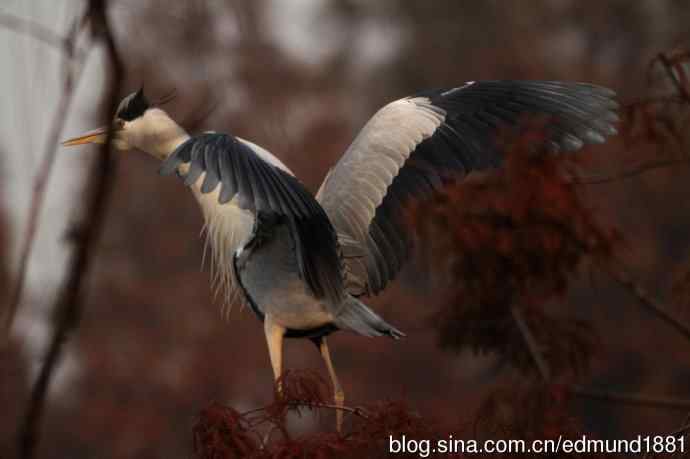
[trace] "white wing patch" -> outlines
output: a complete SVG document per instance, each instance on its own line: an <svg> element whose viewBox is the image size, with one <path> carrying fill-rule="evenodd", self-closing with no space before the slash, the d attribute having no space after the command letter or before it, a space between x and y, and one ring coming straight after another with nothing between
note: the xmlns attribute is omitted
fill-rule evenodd
<svg viewBox="0 0 690 459"><path fill-rule="evenodd" d="M346 258L346 276L350 285L356 285L349 291L364 294L368 277L377 276L380 254L373 253L377 246L370 233L370 225L389 188L412 153L420 143L433 135L446 118L446 111L431 104L427 97L409 97L392 102L380 109L363 128L345 153L323 182L316 197L327 213L332 223L340 233L349 237L364 252L363 256ZM381 285L388 279L376 278L375 285Z"/></svg>
<svg viewBox="0 0 690 459"><path fill-rule="evenodd" d="M363 128L334 169L330 171L320 188L317 197L327 211L339 207L340 202L327 202L331 200L338 201L346 197L335 190L351 194L348 201L354 204L356 213L362 216L366 227L358 228L363 234L374 215L376 208L381 204L388 188L409 156L422 141L432 135L445 118L445 112L437 107L433 106L426 97L416 97L397 100L390 103L378 111ZM326 191L330 187L330 194Z"/></svg>

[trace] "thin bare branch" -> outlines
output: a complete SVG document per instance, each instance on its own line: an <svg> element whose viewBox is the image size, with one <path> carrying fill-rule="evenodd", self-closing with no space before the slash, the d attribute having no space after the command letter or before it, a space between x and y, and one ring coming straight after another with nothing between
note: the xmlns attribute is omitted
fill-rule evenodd
<svg viewBox="0 0 690 459"><path fill-rule="evenodd" d="M678 437L683 437L687 435L690 430L690 413L685 418L682 426L674 431L668 434L669 436ZM642 457L642 459L645 459L656 456L656 454L648 450Z"/></svg>
<svg viewBox="0 0 690 459"><path fill-rule="evenodd" d="M300 402L294 401L296 402L288 402L288 405L296 407L319 408L323 408L343 411L360 417L364 419L369 419L370 415L363 408L359 407L339 406L334 404L320 403L310 403Z"/></svg>
<svg viewBox="0 0 690 459"><path fill-rule="evenodd" d="M309 403L301 401L290 401L286 404L292 407L317 408L321 408L344 411L360 417L364 419L369 419L370 415L367 410L361 407L339 406L334 404L322 403ZM270 406L263 406L265 407L256 408L242 413L242 416L251 416L258 413L266 411Z"/></svg>
<svg viewBox="0 0 690 459"><path fill-rule="evenodd" d="M533 359L544 381L548 382L551 378L551 372L548 363L545 359L535 338L525 320L521 310L514 305L511 309L512 315L523 337Z"/></svg>
<svg viewBox="0 0 690 459"><path fill-rule="evenodd" d="M687 87L687 80L683 71L682 67L678 66L678 64L682 64L683 60L674 59L669 57L666 53L662 52L657 55L656 59L660 62L666 71L667 75L674 85L678 94L687 102L690 102L690 93ZM683 77L683 81L679 80L678 75ZM687 56L681 55L687 59Z"/></svg>
<svg viewBox="0 0 690 459"><path fill-rule="evenodd" d="M677 437L687 435L690 431L690 415L688 415L685 419L683 426L675 430L669 434L669 435Z"/></svg>
<svg viewBox="0 0 690 459"><path fill-rule="evenodd" d="M569 390L574 395L581 397L611 402L652 407L685 410L690 409L690 400L667 397L655 396L636 394L629 394L610 391L599 390L575 386Z"/></svg>
<svg viewBox="0 0 690 459"><path fill-rule="evenodd" d="M183 125L192 131L199 127L216 111L219 105L218 99L214 100L206 100L199 104L196 108L192 110L187 119L183 120Z"/></svg>
<svg viewBox="0 0 690 459"><path fill-rule="evenodd" d="M603 264L602 262L601 266L617 283L627 289L632 295L636 297L640 304L652 313L656 317L665 323L670 326L690 342L690 328L680 320L672 315L668 310L664 303L648 293L644 288L634 281L625 269L614 263Z"/></svg>
<svg viewBox="0 0 690 459"><path fill-rule="evenodd" d="M648 172L655 170L680 164L690 164L690 157L683 157L681 158L661 159L639 164L627 170L622 171L607 175L592 175L580 177L573 177L572 182L579 185L589 185L604 184L626 179L641 175Z"/></svg>
<svg viewBox="0 0 690 459"><path fill-rule="evenodd" d="M18 308L23 296L29 263L38 227L39 216L45 199L47 185L55 160L60 137L74 93L75 88L81 76L86 53L77 54L76 45L76 37L82 30L76 25L83 24L83 18L79 17L75 22L75 26L71 28L73 36L66 40L72 46L64 47L65 55L63 59L64 89L57 106L47 138L45 149L33 186L32 195L28 219L26 226L26 234L20 251L19 266L13 292L6 309L3 314L1 326L0 349L7 344L11 327Z"/></svg>
<svg viewBox="0 0 690 459"><path fill-rule="evenodd" d="M53 373L59 362L66 341L79 322L83 297L83 280L88 270L93 251L103 222L108 198L112 187L113 175L111 171L113 164L110 151L110 137L101 149L92 170L88 205L85 218L74 232L76 248L71 263L67 279L58 297L56 305L56 323L47 354L37 380L32 390L31 396L19 435L20 458L27 459L34 457L38 441L39 429L45 404L45 398ZM106 12L105 0L91 0L87 12L95 39L104 40L114 76L107 96L108 104L107 118L114 111L123 75L123 68L112 35Z"/></svg>
<svg viewBox="0 0 690 459"><path fill-rule="evenodd" d="M0 14L0 26L14 32L27 35L49 46L56 48L61 51L66 50L71 46L71 40L62 36L51 29L39 23L29 19L16 16L3 11Z"/></svg>

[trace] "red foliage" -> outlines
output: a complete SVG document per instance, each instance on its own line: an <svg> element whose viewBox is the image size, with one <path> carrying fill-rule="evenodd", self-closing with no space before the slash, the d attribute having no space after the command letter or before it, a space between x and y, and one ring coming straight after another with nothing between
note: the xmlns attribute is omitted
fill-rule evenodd
<svg viewBox="0 0 690 459"><path fill-rule="evenodd" d="M388 457L388 436L399 438L403 435L411 439L433 439L441 437L434 429L434 424L414 413L405 402L380 402L364 408L345 408L352 416L351 431L341 435L331 431L316 432L296 437L289 434L285 415L288 409L300 413L303 408L314 410L334 410L334 406L322 400L323 381L316 375L310 372L291 372L285 374L281 379L283 391L270 406L240 414L230 407L213 404L202 411L194 430L194 451L197 458L204 459L220 459L241 457L256 458L326 458L330 457L371 458ZM281 436L271 436L276 431L280 432Z"/></svg>
<svg viewBox="0 0 690 459"><path fill-rule="evenodd" d="M280 392L276 391L274 403L268 408L270 413L276 417L284 416L288 410L293 409L299 412L300 408L305 407L312 408L327 403L329 391L329 385L319 374L314 371L306 370L286 370L279 379L276 386L281 388Z"/></svg>
<svg viewBox="0 0 690 459"><path fill-rule="evenodd" d="M251 434L251 428L241 414L232 408L215 403L202 410L199 419L193 430L194 444L194 450L198 458L205 459L218 459L248 457L258 451L258 443Z"/></svg>
<svg viewBox="0 0 690 459"><path fill-rule="evenodd" d="M561 385L543 386L524 380L519 380L492 393L482 404L474 421L464 426L440 426L416 413L403 401L380 402L365 408L345 408L354 414L349 431L341 435L331 431L318 431L296 437L291 437L284 417L275 418L271 413L277 409L271 406L241 414L230 408L215 404L203 410L194 431L194 449L196 457L203 459L219 459L243 457L256 459L339 458L389 458L389 439L425 441L432 446L442 439L500 440L521 439L528 445L534 440L580 439L583 434L579 423L569 410L569 391ZM318 407L283 397L275 402L281 406L298 406L322 409L333 409L332 405L324 404ZM293 376L293 383L303 386L318 385L318 381L307 375ZM449 454L436 453L430 449L428 457L466 457L459 451ZM581 453L565 454L544 454L545 457L582 457ZM510 457L530 457L529 454L511 454ZM271 437L275 430L282 432L281 436ZM494 454L490 457L508 457L508 455ZM408 453L405 457L420 457Z"/></svg>
<svg viewBox="0 0 690 459"><path fill-rule="evenodd" d="M615 232L601 229L579 198L573 179L564 172L562 159L533 148L543 140L539 130L529 130L508 144L503 167L487 173L475 181L471 177L437 193L432 199L412 206L408 212L409 221L416 229L419 250L450 299L437 315L440 341L443 346L459 349L467 346L479 352L489 351L501 353L515 366L522 369L534 369L533 361L512 316L512 308L520 308L538 343L544 347L544 355L555 371L583 367L593 343L586 324L580 321L557 319L547 312L546 305L565 294L569 279L586 257L608 257L617 238Z"/></svg>
<svg viewBox="0 0 690 459"><path fill-rule="evenodd" d="M512 384L499 388L486 399L478 411L472 434L475 439L521 439L530 442L536 440L580 439L584 433L580 423L571 412L569 405L570 401L569 393L565 387L558 385L548 386L515 380ZM604 454L598 455L592 454L568 453L562 452L555 454L543 454L542 457L551 458L604 457ZM506 454L505 457L534 457L529 454ZM499 454L492 457L504 457ZM591 434L586 435L591 438Z"/></svg>
<svg viewBox="0 0 690 459"><path fill-rule="evenodd" d="M554 377L586 370L595 342L589 322L558 316L551 306L565 294L570 280L588 260L608 261L620 238L616 231L600 227L577 193L580 182L565 171L565 162L533 147L543 142L540 129L530 129L503 143L505 153L503 167L449 186L424 203L414 203L407 212L408 222L415 227L420 254L426 259L437 283L446 291L446 302L435 317L441 344L454 349L469 347L475 351L498 353L515 368L533 373L536 358L516 320L517 308ZM382 402L363 408L345 407L349 415L349 429L343 436L328 430L293 436L288 431L287 414L292 411L302 415L305 408L314 412L337 409L330 403L330 388L320 376L307 372L287 372L279 382L282 389L270 406L242 414L215 404L203 412L195 429L195 453L198 458L252 457L263 458L342 457L388 457L389 437L435 441L453 434L454 438L543 440L562 438L580 439L584 433L581 424L571 409L571 391L563 384L545 384L533 378L521 378L493 392L464 426L439 425L416 414L404 401ZM638 137L661 148L679 145L678 129L662 122L667 104L633 104L626 115L625 142ZM688 275L684 270L679 276L673 293L679 298L687 298ZM581 457L578 453L545 455L545 457ZM652 121L660 126L648 127Z"/></svg>

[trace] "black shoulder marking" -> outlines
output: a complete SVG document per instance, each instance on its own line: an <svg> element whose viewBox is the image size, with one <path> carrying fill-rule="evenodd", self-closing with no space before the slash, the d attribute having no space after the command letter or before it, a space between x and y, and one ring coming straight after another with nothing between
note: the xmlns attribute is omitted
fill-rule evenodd
<svg viewBox="0 0 690 459"><path fill-rule="evenodd" d="M146 110L150 108L150 104L144 94L143 87L137 91L127 96L123 99L118 107L116 114L116 117L126 121L131 121L143 115Z"/></svg>
<svg viewBox="0 0 690 459"><path fill-rule="evenodd" d="M316 297L327 297L336 305L340 302L344 291L340 260L338 255L336 233L326 213L312 195L295 177L263 160L249 145L230 135L214 133L207 133L192 137L179 146L163 163L159 171L163 176L176 172L181 164L189 164L189 170L183 178L187 187L193 184L204 174L200 192L209 194L220 186L219 205L225 204L236 197L239 206L256 214L262 213L275 214L285 217L297 244L297 258L301 276Z"/></svg>

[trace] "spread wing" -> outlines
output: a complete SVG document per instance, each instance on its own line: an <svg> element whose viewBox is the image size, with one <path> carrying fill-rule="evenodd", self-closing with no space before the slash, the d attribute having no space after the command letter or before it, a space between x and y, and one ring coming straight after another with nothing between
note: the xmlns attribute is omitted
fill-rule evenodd
<svg viewBox="0 0 690 459"><path fill-rule="evenodd" d="M343 292L341 267L337 249L336 233L323 209L309 192L282 163L265 150L247 141L226 134L206 133L189 139L178 147L162 164L160 174L167 175L177 171L187 186L194 186L204 211L209 236L218 270L223 273L228 282L233 282L232 257L236 249L245 243L251 232L258 213L275 214L286 218L295 242L299 273L314 295L319 298L326 297L337 305Z"/></svg>
<svg viewBox="0 0 690 459"><path fill-rule="evenodd" d="M377 112L365 126L323 182L317 196L338 232L356 241L362 249L363 256L345 259L349 276L348 287L353 294L374 294L382 290L397 273L409 254L410 238L400 220L400 211L410 196L423 197L450 180L454 180L472 171L498 166L502 161L496 141L498 129L516 124L528 115L547 115L545 133L549 148L556 152L574 151L589 143L603 143L606 137L617 133L614 124L617 120L614 91L590 84L542 81L481 81L467 83L457 88L428 91L390 103Z"/></svg>

